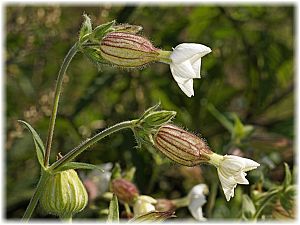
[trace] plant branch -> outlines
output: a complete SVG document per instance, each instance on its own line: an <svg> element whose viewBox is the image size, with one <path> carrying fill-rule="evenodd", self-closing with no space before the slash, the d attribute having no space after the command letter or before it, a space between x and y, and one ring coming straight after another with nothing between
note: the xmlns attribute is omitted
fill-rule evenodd
<svg viewBox="0 0 300 225"><path fill-rule="evenodd" d="M35 208L39 200L45 186L47 180L50 175L46 172L42 171L40 179L37 186L34 194L31 199L29 204L27 207L22 219L22 221L26 222L30 219Z"/></svg>
<svg viewBox="0 0 300 225"><path fill-rule="evenodd" d="M59 160L54 163L49 167L49 171L52 171L62 166L66 163L72 160L77 156L87 149L89 147L105 137L120 130L130 128L132 129L135 125L137 120L133 120L131 121L126 121L116 124L113 126L102 131L91 138L88 139L81 144L70 151L63 157Z"/></svg>
<svg viewBox="0 0 300 225"><path fill-rule="evenodd" d="M58 105L61 92L64 75L73 57L74 57L78 50L78 42L76 42L69 51L65 58L59 71L55 89L54 102L49 125L48 134L47 138L45 155L44 160L44 166L48 168L51 148L54 130L56 117L58 109Z"/></svg>

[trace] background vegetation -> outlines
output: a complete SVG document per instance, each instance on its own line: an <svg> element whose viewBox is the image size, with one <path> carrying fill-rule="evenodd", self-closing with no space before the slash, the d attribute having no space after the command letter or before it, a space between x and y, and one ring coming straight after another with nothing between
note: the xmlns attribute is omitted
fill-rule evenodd
<svg viewBox="0 0 300 225"><path fill-rule="evenodd" d="M251 158L260 163L261 167L248 175L251 186L240 185L236 190L236 195L230 202L226 202L215 169L205 165L189 168L175 164L147 149L137 149L133 135L129 130L112 135L94 146L79 157L78 161L98 164L119 162L123 171L135 166L136 170L134 181L141 193L150 195L156 198L167 198L172 199L185 196L193 186L199 183L207 183L210 190L208 202L204 207L204 216L208 218L229 218L248 219L253 217L245 212L245 193L252 199L256 208L260 205L255 199L254 193L265 193L281 185L285 177L283 163L287 162L292 171L294 164L294 55L295 44L294 33L294 22L295 14L293 6L211 6L205 5L175 6L118 5L82 6L35 6L7 5L5 22L6 36L6 128L6 176L5 189L7 218L21 218L33 193L40 172L31 136L17 121L19 118L28 122L39 132L44 142L46 138L56 76L64 56L77 39L84 12L91 16L93 24L97 25L116 19L118 23L129 23L143 26L143 35L150 38L155 46L168 50L183 42L202 43L212 48L212 52L202 60L202 79L194 81L195 96L189 99L181 92L171 75L168 65L158 63L141 70L125 70L104 66L99 70L81 54L76 55L67 73L60 105L53 146L52 163L58 152L65 153L88 137L118 122L125 120L137 118L144 110L160 101L163 109L178 111L175 123L204 137L213 151L223 154L235 154ZM274 198L270 207L264 210L259 218L266 219L294 218L293 204L288 207L284 206ZM106 218L100 210L108 206L108 202L100 198L76 216L86 218ZM183 208L176 211L177 218L191 218L187 209ZM255 129L250 133L246 133L243 124L252 125ZM34 217L50 217L40 210L36 210ZM226 128L226 121L235 124L232 130ZM80 176L85 177L87 171L82 171Z"/></svg>

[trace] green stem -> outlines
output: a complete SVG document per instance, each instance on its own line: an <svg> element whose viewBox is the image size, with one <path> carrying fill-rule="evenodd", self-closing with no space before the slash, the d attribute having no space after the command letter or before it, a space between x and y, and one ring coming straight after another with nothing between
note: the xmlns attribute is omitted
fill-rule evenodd
<svg viewBox="0 0 300 225"><path fill-rule="evenodd" d="M188 196L181 198L172 200L172 202L176 207L177 208L185 207L189 205L189 200Z"/></svg>
<svg viewBox="0 0 300 225"><path fill-rule="evenodd" d="M55 89L54 101L49 126L47 139L46 146L44 161L44 166L47 168L49 164L49 160L52 142L55 124L56 117L57 113L59 100L62 87L63 79L67 69L73 57L74 57L78 50L78 42L76 42L69 51L64 60L59 71Z"/></svg>
<svg viewBox="0 0 300 225"><path fill-rule="evenodd" d="M77 156L87 149L89 147L105 137L120 130L130 128L132 129L135 125L137 120L133 120L131 121L126 121L116 124L115 125L111 127L106 129L92 137L93 138L88 139L81 144L70 151L63 157L59 160L55 162L49 167L49 171L52 171L62 166L66 163L72 160Z"/></svg>
<svg viewBox="0 0 300 225"><path fill-rule="evenodd" d="M35 192L30 201L29 205L28 205L26 210L24 214L22 219L24 222L28 222L28 221L31 217L34 210L37 204L45 186L46 186L46 182L47 180L50 175L46 172L42 171L40 179L36 188Z"/></svg>

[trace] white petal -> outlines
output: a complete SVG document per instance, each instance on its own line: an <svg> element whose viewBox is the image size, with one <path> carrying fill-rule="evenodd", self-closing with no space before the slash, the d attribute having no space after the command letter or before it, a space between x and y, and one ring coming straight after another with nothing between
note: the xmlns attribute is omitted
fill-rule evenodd
<svg viewBox="0 0 300 225"><path fill-rule="evenodd" d="M183 92L189 97L194 96L193 83L193 79L189 79L188 81L182 84L180 83L178 83L178 85Z"/></svg>
<svg viewBox="0 0 300 225"><path fill-rule="evenodd" d="M189 60L196 75L196 78L201 78L200 72L201 68L201 58L198 58L197 55L195 56L191 59Z"/></svg>
<svg viewBox="0 0 300 225"><path fill-rule="evenodd" d="M244 158L244 162L245 166L243 170L244 171L246 172L251 170L255 169L260 166L260 164L250 159Z"/></svg>
<svg viewBox="0 0 300 225"><path fill-rule="evenodd" d="M189 205L188 204L188 208L193 217L197 220L200 221L206 220L203 216L202 208L203 204L201 204L202 202L202 200L199 201L199 199L192 199ZM205 199L203 195L204 201ZM206 202L205 200L204 204Z"/></svg>
<svg viewBox="0 0 300 225"><path fill-rule="evenodd" d="M172 59L173 63L180 63L187 60L196 55L200 58L211 52L211 49L205 45L193 43L184 43L175 47L170 57Z"/></svg>
<svg viewBox="0 0 300 225"><path fill-rule="evenodd" d="M246 174L245 172L241 172L237 174L236 174L234 178L238 184L249 184L249 182L246 178Z"/></svg>
<svg viewBox="0 0 300 225"><path fill-rule="evenodd" d="M195 196L204 196L205 192L208 192L208 188L206 184L199 184L195 186L190 190L190 191L188 195L189 195L189 198L193 198Z"/></svg>
<svg viewBox="0 0 300 225"><path fill-rule="evenodd" d="M193 68L189 61L185 61L185 62L179 64L171 63L170 66L171 72L173 76L184 78L195 78L197 77L196 73L195 73Z"/></svg>
<svg viewBox="0 0 300 225"><path fill-rule="evenodd" d="M232 176L230 177L224 176L223 172L219 167L218 170L218 174L221 184L223 191L225 195L227 201L229 201L231 197L235 196L234 195L234 189L237 185L236 181L235 180Z"/></svg>

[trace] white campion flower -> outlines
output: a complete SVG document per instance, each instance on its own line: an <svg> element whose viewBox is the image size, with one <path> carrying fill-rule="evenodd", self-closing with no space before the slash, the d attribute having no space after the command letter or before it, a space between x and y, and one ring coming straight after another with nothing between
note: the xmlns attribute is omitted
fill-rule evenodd
<svg viewBox="0 0 300 225"><path fill-rule="evenodd" d="M227 155L223 156L213 153L212 157L211 155L210 163L216 166L221 185L227 201L229 201L232 196L233 198L234 194L234 189L236 188L237 184L249 184L248 180L246 178L246 172L257 168L260 164L250 159L244 158L237 156L231 155Z"/></svg>
<svg viewBox="0 0 300 225"><path fill-rule="evenodd" d="M153 205L157 203L157 200L149 196L143 195L139 195L141 196L138 196L136 201L135 202L133 207L134 215L135 217L143 215L150 212L155 211L155 206Z"/></svg>
<svg viewBox="0 0 300 225"><path fill-rule="evenodd" d="M188 195L189 205L188 203L188 208L193 217L198 221L204 221L207 219L203 217L202 206L206 203L206 199L205 195L209 193L208 188L206 184L198 184L192 188Z"/></svg>
<svg viewBox="0 0 300 225"><path fill-rule="evenodd" d="M211 49L205 45L193 43L184 43L180 44L174 48L170 56L171 62L169 62L172 75L175 80L182 91L189 97L194 96L193 83L193 79L197 78L201 78L200 72L201 64L201 58L207 54L211 52Z"/></svg>

